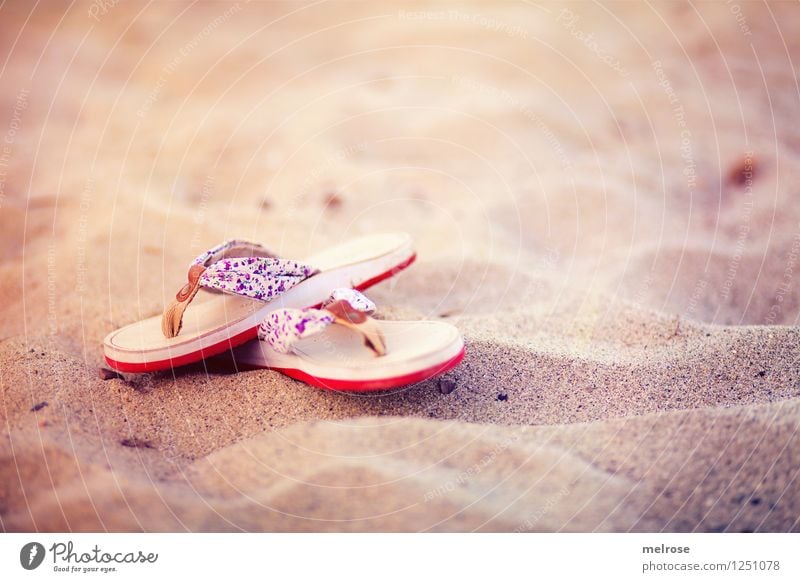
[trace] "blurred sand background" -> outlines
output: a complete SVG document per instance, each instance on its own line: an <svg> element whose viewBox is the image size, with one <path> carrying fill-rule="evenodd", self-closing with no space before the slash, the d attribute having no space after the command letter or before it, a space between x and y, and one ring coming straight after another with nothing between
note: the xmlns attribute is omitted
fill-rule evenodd
<svg viewBox="0 0 800 582"><path fill-rule="evenodd" d="M0 523L4 531L353 531L787 531L800 529L800 383L797 364L800 353L800 85L800 10L796 4L722 3L537 4L525 2L392 4L372 2L97 2L4 2L0 7L0 378L3 428L0 443ZM460 327L467 341L467 360L447 376L389 394L356 395L322 392L270 371L230 374L213 364L157 374L102 379L102 338L116 327L156 314L184 280L186 263L203 249L233 236L258 240L296 259L329 244L375 230L407 230L417 240L419 260L410 270L370 291L384 318L442 318Z"/></svg>

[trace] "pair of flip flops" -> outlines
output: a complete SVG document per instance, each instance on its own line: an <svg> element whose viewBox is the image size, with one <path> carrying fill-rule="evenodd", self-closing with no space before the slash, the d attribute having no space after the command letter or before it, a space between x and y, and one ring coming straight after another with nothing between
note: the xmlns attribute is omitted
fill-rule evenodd
<svg viewBox="0 0 800 582"><path fill-rule="evenodd" d="M245 368L270 368L320 388L353 391L381 390L414 383L451 370L464 358L464 343L456 328L440 321L377 321L370 316L377 307L360 292L388 278L410 265L416 257L410 237L404 234L384 234L359 238L299 261L279 258L259 244L233 240L213 248L196 258L189 267L188 281L161 315L128 325L108 335L103 342L106 362L117 371L137 373L157 371L188 364L231 350L238 366Z"/></svg>

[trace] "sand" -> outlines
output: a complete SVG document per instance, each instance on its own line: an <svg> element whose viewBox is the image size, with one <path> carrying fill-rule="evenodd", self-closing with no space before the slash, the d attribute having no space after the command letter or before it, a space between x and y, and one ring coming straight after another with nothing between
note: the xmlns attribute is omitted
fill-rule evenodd
<svg viewBox="0 0 800 582"><path fill-rule="evenodd" d="M89 3L31 8L28 2L6 2L0 9L0 381L3 427L0 442L0 526L13 531L800 531L800 379L800 289L799 118L800 19L795 4L534 5L521 2L393 5L373 3ZM182 284L187 262L204 249L233 236L259 240L284 255L298 258L357 234L404 229L415 237L419 259L413 267L370 291L384 319L440 318L459 327L468 345L465 362L446 376L391 393L357 395L320 391L270 371L232 373L220 362L142 376L102 377L102 338L114 328L157 313Z"/></svg>

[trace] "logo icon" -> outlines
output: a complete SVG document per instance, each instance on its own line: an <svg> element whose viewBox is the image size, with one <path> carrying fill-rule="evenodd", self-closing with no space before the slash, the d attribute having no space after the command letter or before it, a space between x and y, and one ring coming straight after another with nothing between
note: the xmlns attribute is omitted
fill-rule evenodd
<svg viewBox="0 0 800 582"><path fill-rule="evenodd" d="M45 549L42 544L35 542L30 542L23 546L20 552L20 562L23 568L27 570L32 570L41 565L45 557Z"/></svg>

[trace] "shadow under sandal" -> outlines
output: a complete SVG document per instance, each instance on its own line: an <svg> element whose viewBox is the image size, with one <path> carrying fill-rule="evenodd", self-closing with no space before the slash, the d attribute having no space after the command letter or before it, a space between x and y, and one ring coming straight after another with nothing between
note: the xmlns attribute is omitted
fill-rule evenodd
<svg viewBox="0 0 800 582"><path fill-rule="evenodd" d="M374 312L376 306L356 289L336 289L319 309L282 309L271 312L259 327L258 336L261 341L249 343L233 351L237 365L247 368L270 368L316 387L344 391L364 391L388 389L415 383L439 375L457 366L464 357L464 344L458 330L450 324L433 321L377 321L367 315Z"/></svg>
<svg viewBox="0 0 800 582"><path fill-rule="evenodd" d="M279 258L259 244L233 240L213 248L196 258L189 267L188 280L162 314L128 325L109 334L104 341L104 353L107 362L113 369L124 372L149 372L189 364L226 351L256 337L259 324L270 311L282 308L303 308L321 305L333 287L367 288L395 274L412 263L415 255L410 237L402 232L361 237L328 249L300 262Z"/></svg>

